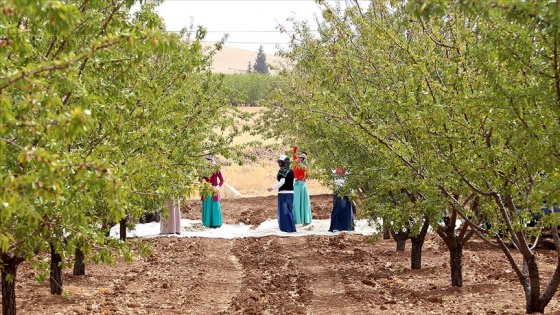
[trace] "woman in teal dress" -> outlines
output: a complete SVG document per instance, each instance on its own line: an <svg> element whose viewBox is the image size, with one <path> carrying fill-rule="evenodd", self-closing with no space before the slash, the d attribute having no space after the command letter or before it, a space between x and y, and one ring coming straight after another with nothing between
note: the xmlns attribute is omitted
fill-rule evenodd
<svg viewBox="0 0 560 315"><path fill-rule="evenodd" d="M205 181L213 187L209 191L205 192L202 196L202 222L204 226L212 228L219 228L222 224L222 218L220 202L221 198L219 192L220 187L224 184L224 180L220 170L216 169L211 176L207 177L203 177ZM215 168L216 162L213 156L209 156L206 158Z"/></svg>
<svg viewBox="0 0 560 315"><path fill-rule="evenodd" d="M293 211L295 224L300 224L307 225L311 223L312 219L310 199L306 183L309 166L306 162L307 153L303 151L298 155L297 152L298 146L294 146L292 151L294 160L293 167L293 171L295 180L294 185L294 192Z"/></svg>

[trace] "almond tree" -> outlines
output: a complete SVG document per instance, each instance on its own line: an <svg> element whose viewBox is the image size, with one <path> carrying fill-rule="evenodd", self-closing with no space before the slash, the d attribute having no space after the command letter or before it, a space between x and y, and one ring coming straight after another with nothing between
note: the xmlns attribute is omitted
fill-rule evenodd
<svg viewBox="0 0 560 315"><path fill-rule="evenodd" d="M383 218L384 225L380 229L390 225L397 236L397 250L403 250L405 242L409 237L414 237L411 266L418 269L421 265L421 248L430 223L435 229L442 216L443 203L438 190L426 184L426 168L424 159L420 158L416 147L419 143L408 129L416 120L416 114L409 109L416 105L400 106L401 98L411 94L406 91L386 91L385 86L410 79L410 73L405 65L406 55L392 37L396 34L406 43L405 27L397 24L402 18L380 3L366 13L358 6L349 8L343 12L327 6L323 13L326 23L318 26L321 39L316 39L306 31L310 28L306 24L296 25L301 41L295 43L291 53L286 56L297 62L295 70L288 73L283 89L278 91L277 95L270 106L275 109L265 118L284 133L300 133L301 142L318 157L315 166L330 170L336 162L351 168L353 175L349 177L349 187L362 191L363 207L375 216ZM375 23L367 24L366 18L374 19ZM380 126L393 126L398 129L384 128ZM409 88L403 84L402 90Z"/></svg>
<svg viewBox="0 0 560 315"><path fill-rule="evenodd" d="M73 106L66 104L71 91L76 91L78 95L84 92L80 87L79 66L99 52L126 42L132 35L101 35L82 43L81 51L66 51L67 41L76 29L90 26L79 21L85 9L75 4L63 4L45 2L13 5L5 3L1 23L7 27L2 39L2 70L0 82L2 117L0 146L2 150L2 173L6 175L2 180L0 247L2 266L2 293L3 314L15 314L15 282L17 266L23 261L31 258L44 249L57 247L52 241L68 230L83 233L82 226L86 219L78 220L70 219L77 208L56 206L66 197L79 190L81 185L74 186L69 181L77 177L82 184L92 185L109 196L112 203L118 199L117 185L111 185L117 180L102 161L85 160L69 149L68 145L92 125L91 111L82 97L77 97L81 102ZM114 206L108 214L118 217L119 211ZM93 24L102 25L102 18ZM101 5L97 2L91 5Z"/></svg>
<svg viewBox="0 0 560 315"><path fill-rule="evenodd" d="M156 209L173 196L183 196L192 191L197 184L203 153L210 151L227 156L236 154L230 145L235 132L231 126L236 115L227 105L227 94L220 89L221 79L207 72L211 58L203 54L199 40L204 37L204 29L198 30L194 39L186 31L180 36L163 34L161 19L153 13L153 4L147 4L132 20L128 15L133 1L72 1L63 3L46 1L28 3L4 3L0 19L5 31L1 36L0 109L0 166L3 176L0 191L0 260L2 264L2 314L15 314L15 284L18 264L26 260L31 260L39 253L49 249L54 257L52 269L62 268L65 261L78 247L87 259L96 262L112 262L119 253L129 260L132 256L127 244L107 237L106 228L128 216L138 217L148 209ZM54 293L61 293L61 277L54 288ZM49 266L39 265L41 272L49 270ZM53 277L61 272L53 269ZM226 135L219 131L229 129Z"/></svg>
<svg viewBox="0 0 560 315"><path fill-rule="evenodd" d="M430 26L432 21L443 21L458 32L452 38L432 37L440 48L447 43L456 66L454 79L448 73L443 76L438 89L457 92L455 98L446 98L445 112L448 123L432 129L437 133L442 145L438 155L452 166L449 173L481 198L481 215L492 220L491 232L514 269L525 293L527 313L542 312L560 285L560 259L555 270L548 280L541 275L535 250L527 240L532 231L525 224L542 209L543 200L551 204L557 200L558 152L557 142L548 140L557 138L558 130L554 126L558 119L560 99L560 73L557 49L559 42L557 21L560 9L557 1L540 2L511 1L506 4L493 1L461 2L449 6L427 0L420 6L411 7L427 22L426 32L433 36ZM453 195L447 187L441 186L442 190L459 208L463 207L465 197ZM558 226L558 215L544 217L542 226L549 228ZM511 241L521 254L522 260L517 262L504 240ZM489 236L486 230L472 223L461 211L460 215L483 236ZM551 228L557 251L560 255L560 243L556 228Z"/></svg>
<svg viewBox="0 0 560 315"><path fill-rule="evenodd" d="M506 5L495 1L423 2L378 1L364 11L357 5L337 15L334 9L327 6L324 15L329 22L328 27L320 28L320 38L316 39L302 31L302 44L294 44L292 58L299 63L291 91L299 91L300 100L279 93L278 103L288 100L286 110L270 121L288 120L286 116L298 122L309 120L309 129L317 128L312 134L321 134L324 128L330 128L332 137L345 137L350 145L388 158L355 161L356 169L384 169L389 171L384 176L364 178L361 183L371 184L374 178L391 187L391 175L409 193L413 192L427 207L418 209L417 215L428 215L432 224L442 209L447 208L450 213L441 225L434 226L451 251L452 285L461 286L460 272L461 246L474 232L487 241L496 241L516 272L525 293L527 313L542 312L556 291L560 280L560 266L544 285L542 294L537 257L527 240L529 230L524 224L541 209L543 200L553 203L559 194L553 184L558 177L557 146L558 128L552 127L558 121L559 85L557 18L559 5L556 1L542 2L512 1ZM505 243L506 239L514 244L523 258L519 264ZM557 227L559 218L553 215L545 218L543 227ZM471 227L455 231L455 223L458 216ZM322 160L332 156L320 150L320 141L314 147ZM391 219L397 219L398 211L387 212ZM552 229L556 245L560 245L556 229ZM349 160L360 157L349 151ZM341 156L349 147L340 147ZM316 112L306 116L302 111ZM316 119L328 122L319 124Z"/></svg>

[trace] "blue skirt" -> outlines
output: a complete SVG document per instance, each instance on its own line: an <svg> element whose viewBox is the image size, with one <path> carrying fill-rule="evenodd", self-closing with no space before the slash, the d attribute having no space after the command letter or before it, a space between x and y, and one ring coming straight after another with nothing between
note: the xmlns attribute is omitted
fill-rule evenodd
<svg viewBox="0 0 560 315"><path fill-rule="evenodd" d="M336 193L333 197L333 209L331 215L331 221L329 230L330 232L339 231L354 231L354 220L353 215L352 204L348 197L349 196L339 197Z"/></svg>
<svg viewBox="0 0 560 315"><path fill-rule="evenodd" d="M291 193L284 194L279 192L278 197L278 203L277 210L278 222L280 230L284 232L296 232L296 229L293 216L293 201L294 195Z"/></svg>
<svg viewBox="0 0 560 315"><path fill-rule="evenodd" d="M220 202L218 201L214 201L211 195L208 195L202 202L202 222L204 226L209 227L220 227L222 224L222 218Z"/></svg>
<svg viewBox="0 0 560 315"><path fill-rule="evenodd" d="M301 181L297 180L294 185L294 201L293 206L294 218L295 224L310 224L312 220L310 200L308 190L305 181Z"/></svg>

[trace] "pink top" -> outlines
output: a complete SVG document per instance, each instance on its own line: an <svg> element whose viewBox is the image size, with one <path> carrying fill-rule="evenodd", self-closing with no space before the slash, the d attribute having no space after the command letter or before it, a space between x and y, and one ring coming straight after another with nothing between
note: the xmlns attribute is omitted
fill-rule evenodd
<svg viewBox="0 0 560 315"><path fill-rule="evenodd" d="M220 170L218 170L212 174L211 177L204 177L204 181L211 183L212 186L217 186L221 187L223 185L224 181L223 177ZM221 200L219 192L218 192L216 196L213 197L213 201L219 201ZM202 196L203 201L204 200L206 196Z"/></svg>

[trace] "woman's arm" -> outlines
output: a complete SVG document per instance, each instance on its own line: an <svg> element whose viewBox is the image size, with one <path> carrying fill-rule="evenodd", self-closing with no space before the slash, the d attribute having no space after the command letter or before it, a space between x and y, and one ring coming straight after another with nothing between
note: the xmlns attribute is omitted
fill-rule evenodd
<svg viewBox="0 0 560 315"><path fill-rule="evenodd" d="M218 186L221 187L223 185L224 181L222 174L220 170L218 170L217 173L217 178L219 179Z"/></svg>
<svg viewBox="0 0 560 315"><path fill-rule="evenodd" d="M286 179L287 178L282 177L274 186L270 187L272 191L273 190L277 190L285 183Z"/></svg>

